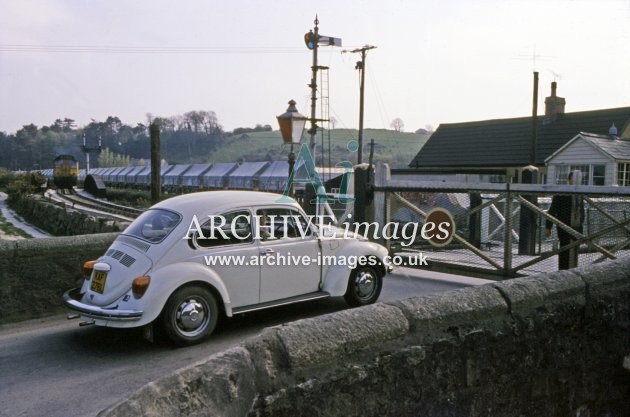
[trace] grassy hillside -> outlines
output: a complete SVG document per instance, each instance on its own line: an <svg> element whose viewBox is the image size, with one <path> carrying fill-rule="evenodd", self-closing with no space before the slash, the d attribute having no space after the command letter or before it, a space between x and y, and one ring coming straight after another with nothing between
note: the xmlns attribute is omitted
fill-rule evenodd
<svg viewBox="0 0 630 417"><path fill-rule="evenodd" d="M286 160L291 145L283 145L279 131L271 132L257 132L229 137L224 145L210 156L209 162L259 161L268 160L266 161ZM423 134L407 133L388 130L365 129L363 134L364 144L363 161L368 162L370 150L369 146L371 139L374 139L374 162L379 161L387 162L394 168L405 168L428 139L429 135ZM357 152L348 151L348 143L358 138L358 131L348 129L335 129L330 132L330 139L327 131L318 134L316 156L317 164L321 166L322 148L322 139L324 152L325 164L328 165L329 151L329 139L330 141L330 159L333 165L338 162L346 160L355 163L357 159ZM301 142L308 144L311 139L306 132Z"/></svg>

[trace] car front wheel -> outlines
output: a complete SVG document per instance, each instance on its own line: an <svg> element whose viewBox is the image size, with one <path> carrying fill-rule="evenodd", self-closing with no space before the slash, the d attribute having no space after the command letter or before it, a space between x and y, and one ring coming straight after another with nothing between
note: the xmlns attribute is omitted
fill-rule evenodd
<svg viewBox="0 0 630 417"><path fill-rule="evenodd" d="M348 284L347 290L344 296L347 303L351 306L360 306L374 303L379 297L382 287L382 277L374 267L365 265L367 266L359 266L352 271Z"/></svg>
<svg viewBox="0 0 630 417"><path fill-rule="evenodd" d="M161 318L165 336L173 343L180 346L186 346L198 343L206 339L213 331L216 326L218 318L218 305L215 297L208 289L198 286L187 286L179 289L173 293L165 305Z"/></svg>

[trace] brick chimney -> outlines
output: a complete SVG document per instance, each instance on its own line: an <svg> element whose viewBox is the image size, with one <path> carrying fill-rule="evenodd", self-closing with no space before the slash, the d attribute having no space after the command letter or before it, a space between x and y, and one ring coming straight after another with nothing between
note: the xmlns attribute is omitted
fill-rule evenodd
<svg viewBox="0 0 630 417"><path fill-rule="evenodd" d="M565 99L556 95L557 83L555 81L551 83L551 95L545 99L545 120L550 122L556 119L557 115L564 114L565 110L565 106L566 102Z"/></svg>

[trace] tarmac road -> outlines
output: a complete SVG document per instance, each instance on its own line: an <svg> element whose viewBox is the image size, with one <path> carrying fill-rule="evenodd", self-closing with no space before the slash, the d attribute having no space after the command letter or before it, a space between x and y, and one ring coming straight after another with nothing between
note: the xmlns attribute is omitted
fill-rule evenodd
<svg viewBox="0 0 630 417"><path fill-rule="evenodd" d="M237 344L247 338L257 334L264 328L299 319L328 313L348 308L343 299L328 299L241 315L221 322L214 335L208 342L192 347L178 349L145 341L139 331L108 329L93 327L78 328L77 322L59 316L0 326L0 416L42 416L55 417L94 416L101 410L125 398L147 383L166 375L177 369L202 361L208 356ZM488 281L404 268L398 268L395 274L387 275L380 301L388 301L450 290L464 286L484 284Z"/></svg>

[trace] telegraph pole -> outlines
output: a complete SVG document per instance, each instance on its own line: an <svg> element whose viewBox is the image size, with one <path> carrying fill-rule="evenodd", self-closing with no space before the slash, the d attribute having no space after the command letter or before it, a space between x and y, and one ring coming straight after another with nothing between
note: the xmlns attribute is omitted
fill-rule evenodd
<svg viewBox="0 0 630 417"><path fill-rule="evenodd" d="M374 49L377 47L375 46L366 45L361 48L354 49L354 50L348 52L355 53L361 53L361 60L356 63L355 69L358 69L360 73L360 98L359 119L358 148L357 163L361 165L363 158L363 130L364 108L364 97L365 75L365 68L366 52L369 50Z"/></svg>
<svg viewBox="0 0 630 417"><path fill-rule="evenodd" d="M538 101L538 95L539 73L536 71L534 71L534 84L533 88L532 111L532 135L530 147L530 165L535 166L536 164L536 157L537 135L537 123ZM538 182L532 179L531 183L536 183Z"/></svg>
<svg viewBox="0 0 630 417"><path fill-rule="evenodd" d="M150 176L151 182L150 186L151 196L151 205L156 204L160 201L161 183L161 168L160 161L161 163L160 148L160 125L154 121L149 127L150 137L151 171Z"/></svg>
<svg viewBox="0 0 630 417"><path fill-rule="evenodd" d="M538 89L539 75L537 71L534 71L533 99L532 108L532 133L529 156L529 165L523 168L521 174L521 182L532 184L538 183L538 170L536 164L537 127ZM519 255L535 255L536 235L537 230L535 213L526 207L521 206L520 212L519 243L518 251ZM537 197L533 195L522 196L537 207Z"/></svg>

